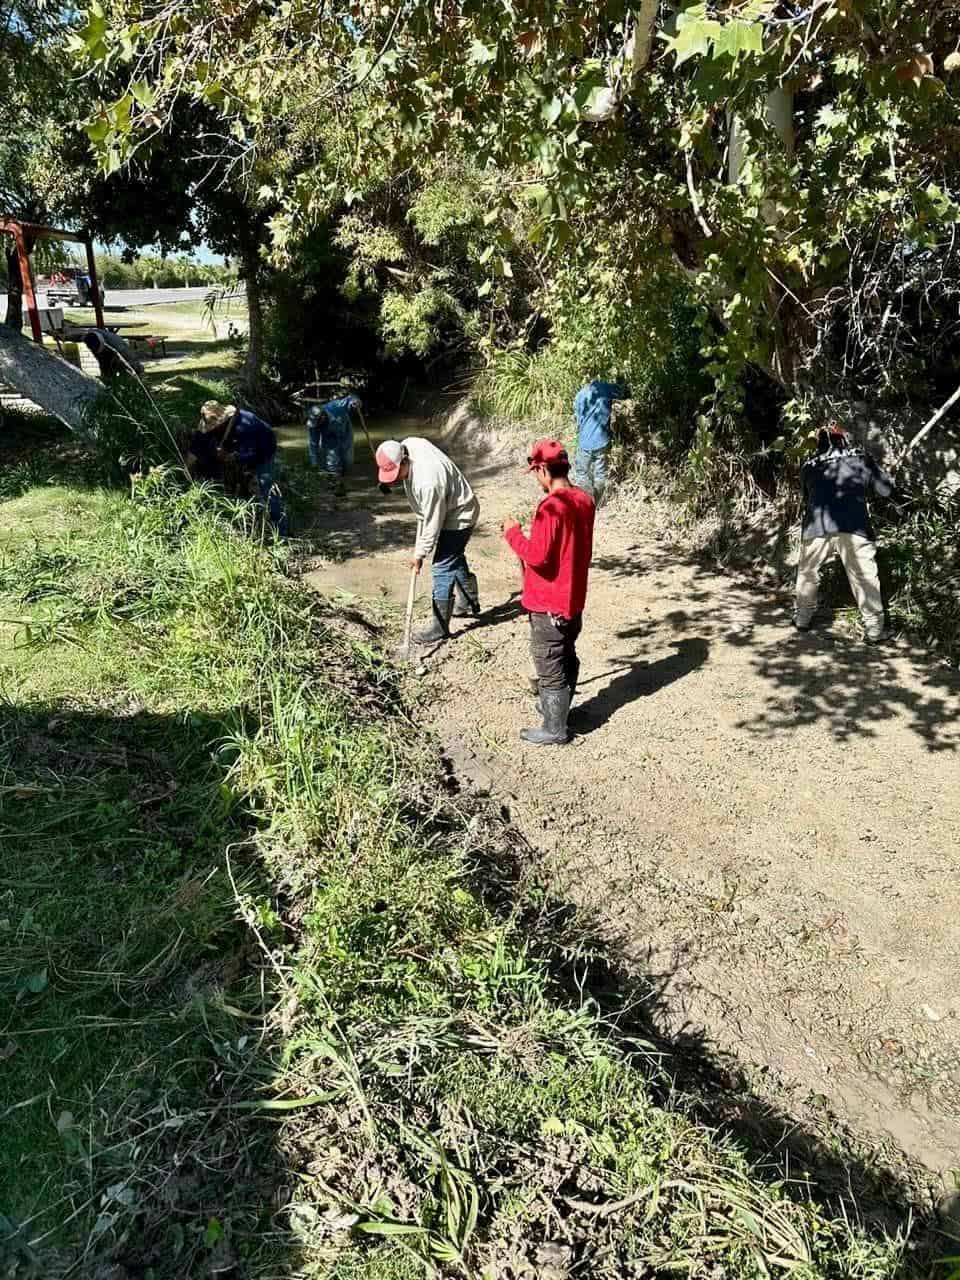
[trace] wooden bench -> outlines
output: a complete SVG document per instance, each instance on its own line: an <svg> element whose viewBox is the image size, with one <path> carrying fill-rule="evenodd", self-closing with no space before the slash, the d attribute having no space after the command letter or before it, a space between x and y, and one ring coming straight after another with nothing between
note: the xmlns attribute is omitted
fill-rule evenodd
<svg viewBox="0 0 960 1280"><path fill-rule="evenodd" d="M135 335L125 334L123 339L138 351L144 348L152 353L158 346L165 359L167 355L165 335Z"/></svg>

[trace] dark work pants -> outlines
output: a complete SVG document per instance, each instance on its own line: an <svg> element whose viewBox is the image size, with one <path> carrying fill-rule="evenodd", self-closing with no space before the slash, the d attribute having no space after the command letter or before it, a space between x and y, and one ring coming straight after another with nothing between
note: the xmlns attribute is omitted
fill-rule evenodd
<svg viewBox="0 0 960 1280"><path fill-rule="evenodd" d="M576 688L580 666L576 651L576 643L582 628L582 614L572 619L564 619L552 614L531 612L529 616L531 655L541 689L562 689L569 686L572 695Z"/></svg>

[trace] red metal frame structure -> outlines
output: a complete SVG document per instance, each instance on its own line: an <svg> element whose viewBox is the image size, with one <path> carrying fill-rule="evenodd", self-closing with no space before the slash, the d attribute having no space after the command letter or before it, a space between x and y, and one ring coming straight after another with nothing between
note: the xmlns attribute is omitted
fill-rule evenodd
<svg viewBox="0 0 960 1280"><path fill-rule="evenodd" d="M17 220L0 217L0 232L13 235L20 267L23 291L29 315L33 339L42 345L43 339L36 299L36 292L27 240L57 240L81 244L85 247L88 271L91 279L91 289L97 326L104 328L104 318L91 236L87 233L77 233Z"/></svg>

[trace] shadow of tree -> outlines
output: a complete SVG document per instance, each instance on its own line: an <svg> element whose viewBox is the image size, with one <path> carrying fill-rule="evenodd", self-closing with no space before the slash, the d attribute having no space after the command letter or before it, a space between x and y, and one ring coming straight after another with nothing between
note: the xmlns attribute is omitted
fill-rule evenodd
<svg viewBox="0 0 960 1280"><path fill-rule="evenodd" d="M663 546L632 548L622 556L605 556L596 565L617 579L648 578L661 574L665 600L676 600L678 607L662 615L660 622L677 631L696 631L715 647L722 645L745 652L749 671L766 691L763 709L746 717L738 726L754 735L771 738L815 724L825 728L839 742L876 738L880 727L895 721L907 727L933 753L960 749L960 674L937 662L922 648L900 641L870 647L845 630L832 629L826 617L808 633L797 633L791 626L792 597L740 576L725 576L686 549ZM639 624L631 636L652 635L651 624Z"/></svg>
<svg viewBox="0 0 960 1280"><path fill-rule="evenodd" d="M827 727L837 742L876 737L881 726L899 719L923 741L929 752L957 751L960 741L956 732L960 681L947 668L934 666L925 655L904 653L902 649L891 652L826 633L810 632L789 636L783 641L756 643L750 660L752 669L769 688L764 710L740 723L744 730L768 737L816 723ZM748 631L727 638L732 645L750 645L755 639ZM912 678L909 684L904 681L904 663Z"/></svg>
<svg viewBox="0 0 960 1280"><path fill-rule="evenodd" d="M274 1044L262 1027L271 992L237 917L227 855L238 884L250 890L259 878L252 843L253 827L226 787L230 733L248 713L116 714L36 702L21 708L0 703L0 838L4 847L0 901L10 931L0 934L0 1111L4 1119L4 1152L0 1162L0 1271L55 1279L66 1274L173 1277L238 1273L241 1257L260 1258L266 1244L257 1220L282 1181L283 1166L270 1131L231 1107L231 1099L255 1096L274 1072ZM218 1222L217 1239L204 1238L204 1224Z"/></svg>
<svg viewBox="0 0 960 1280"><path fill-rule="evenodd" d="M510 824L495 798L480 803L462 795L457 802L484 806L490 824L499 824L501 838L475 867L474 887L496 911L519 919L534 951L549 968L557 998L575 1010L592 1001L608 1026L611 1040L647 1073L652 1100L732 1139L752 1163L756 1177L791 1198L818 1203L830 1214L857 1224L869 1235L909 1238L899 1276L917 1279L950 1250L950 1233L958 1228L950 1214L960 1214L960 1200L947 1196L938 1202L936 1190L922 1171L861 1142L837 1117L820 1107L818 1121L786 1112L770 1096L758 1094L742 1063L712 1046L703 1028L671 1029L668 997L676 970L637 969L635 939L618 939L547 885L540 856ZM452 768L447 781L452 791L460 792ZM702 651L697 645L683 661L694 660Z"/></svg>

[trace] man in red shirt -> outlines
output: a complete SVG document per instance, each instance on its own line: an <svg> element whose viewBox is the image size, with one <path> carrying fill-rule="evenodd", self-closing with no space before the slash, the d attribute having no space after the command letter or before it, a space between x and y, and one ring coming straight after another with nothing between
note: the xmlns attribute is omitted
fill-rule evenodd
<svg viewBox="0 0 960 1280"><path fill-rule="evenodd" d="M569 482L570 463L566 449L556 440L542 440L535 443L527 462L545 495L538 507L527 539L517 521L509 517L503 524L503 537L525 566L521 603L529 612L531 631L531 652L539 688L543 724L521 731L521 740L537 745L559 745L568 742L567 719L579 672L576 643L581 630L592 550L595 505L592 497Z"/></svg>

